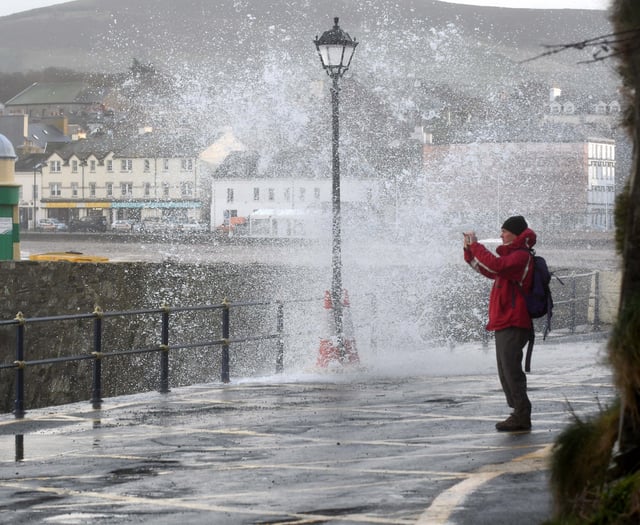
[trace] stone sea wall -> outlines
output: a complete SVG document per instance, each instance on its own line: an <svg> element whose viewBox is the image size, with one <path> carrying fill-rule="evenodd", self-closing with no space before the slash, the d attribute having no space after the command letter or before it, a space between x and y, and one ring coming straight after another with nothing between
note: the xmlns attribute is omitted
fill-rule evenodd
<svg viewBox="0 0 640 525"><path fill-rule="evenodd" d="M0 320L14 319L19 311L27 318L92 313L96 305L106 312L158 308L165 304L174 307L219 304L226 298L233 302L277 299L318 295L318 290L313 290L312 270L261 265L184 265L177 263L117 263L83 264L64 262L5 261L0 263ZM25 409L71 402L91 397L91 360L61 364L26 367ZM25 331L26 360L90 354L93 348L93 321L89 319L27 324ZM103 398L158 388L158 353L103 359ZM103 352L157 346L160 342L160 315L123 318L104 318ZM219 346L184 352L170 352L171 386L219 380ZM220 339L220 310L206 313L171 314L170 343ZM273 333L275 328L275 306L232 309L232 331L238 336L250 330L256 333ZM255 350L259 345L246 345L247 356L238 351L232 354L232 372L247 374L263 371L273 373L274 367L273 343L263 354ZM13 411L15 370L0 370L0 411ZM11 363L15 358L15 327L0 327L0 363Z"/></svg>
<svg viewBox="0 0 640 525"><path fill-rule="evenodd" d="M92 313L96 305L106 312L156 308L219 304L227 297L231 302L285 300L285 373L304 371L315 364L320 338L330 337L322 296L332 277L328 268L275 264L183 264L172 261L160 263L93 263L0 261L0 320L14 319L19 311L27 318ZM361 265L344 267L343 277L349 288L350 310L361 360L375 359L377 353L390 353L400 362L417 349L448 351L459 343L483 340L490 280L481 279L462 262L419 268L411 264L367 264L364 260ZM587 333L594 321L595 294L598 290L598 317L604 331L613 320L617 306L619 271L601 272L597 288L591 271L577 269L575 282L567 278L564 285L555 282L554 334L572 332L574 327ZM91 399L92 360L52 365L36 365L26 367L25 409ZM25 334L26 360L91 354L93 347L92 318L51 323L27 324ZM103 398L159 388L159 353L103 358ZM103 353L153 347L160 344L160 314L104 319ZM170 387L220 380L220 345L170 352ZM230 379L270 375L275 371L276 344L273 340L234 344L231 348ZM221 310L211 312L171 313L170 344L203 342L221 338ZM276 325L275 305L232 308L231 338L260 334L274 334ZM15 371L0 369L0 412L13 411ZM0 327L0 363L11 363L15 358L15 327Z"/></svg>

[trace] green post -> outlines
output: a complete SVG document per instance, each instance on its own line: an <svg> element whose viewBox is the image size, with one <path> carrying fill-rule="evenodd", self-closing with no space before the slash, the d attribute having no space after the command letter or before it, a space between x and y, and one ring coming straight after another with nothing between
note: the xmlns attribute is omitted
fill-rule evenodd
<svg viewBox="0 0 640 525"><path fill-rule="evenodd" d="M0 134L0 260L20 260L19 217L18 207L20 186L15 183L15 165L16 155L12 144L5 136Z"/></svg>

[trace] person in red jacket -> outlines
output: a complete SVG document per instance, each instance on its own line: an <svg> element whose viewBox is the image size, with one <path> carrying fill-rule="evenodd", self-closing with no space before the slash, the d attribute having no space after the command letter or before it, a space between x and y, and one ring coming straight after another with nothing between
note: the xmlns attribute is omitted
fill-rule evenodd
<svg viewBox="0 0 640 525"><path fill-rule="evenodd" d="M503 244L496 248L497 256L490 252L485 246L478 242L474 232L464 233L464 259L471 267L484 276L494 281L490 294L487 330L495 332L495 340L498 375L508 404L514 412L505 420L496 424L497 431L516 431L529 430L531 426L531 404L527 394L527 379L522 367L523 349L528 342L532 324L523 294L531 289L533 277L533 258L530 252L536 242L536 233L529 228L524 216L514 216L507 219L502 226L501 237Z"/></svg>

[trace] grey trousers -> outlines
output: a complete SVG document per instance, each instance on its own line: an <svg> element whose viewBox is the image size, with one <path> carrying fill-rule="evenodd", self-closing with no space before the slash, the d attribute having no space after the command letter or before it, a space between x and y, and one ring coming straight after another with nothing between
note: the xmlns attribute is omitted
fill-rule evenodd
<svg viewBox="0 0 640 525"><path fill-rule="evenodd" d="M527 379L522 367L523 349L528 342L530 330L516 327L511 327L495 332L496 353L498 374L507 403L513 410L514 417L529 420L531 413L531 404L527 394Z"/></svg>

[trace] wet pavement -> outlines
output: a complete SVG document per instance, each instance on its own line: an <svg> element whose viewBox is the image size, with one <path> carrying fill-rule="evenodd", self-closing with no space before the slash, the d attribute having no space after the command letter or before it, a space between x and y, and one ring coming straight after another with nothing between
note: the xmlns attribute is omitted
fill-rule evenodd
<svg viewBox="0 0 640 525"><path fill-rule="evenodd" d="M147 523L151 524L348 523L373 524L538 524L551 516L551 499L548 484L550 446L571 417L569 407L579 415L593 414L613 397L610 370L600 365L604 341L538 345L529 384L534 410L532 432L498 434L493 425L506 416L506 407L493 369L491 351L481 355L475 349L454 353L443 351L442 360L460 371L459 375L443 374L441 364L434 363L431 374L423 363L413 367L414 375L365 369L306 373L240 381L225 385L216 383L173 389L169 394L151 393L107 399L98 411L87 402L27 411L24 420L0 414L0 523L87 524Z"/></svg>

